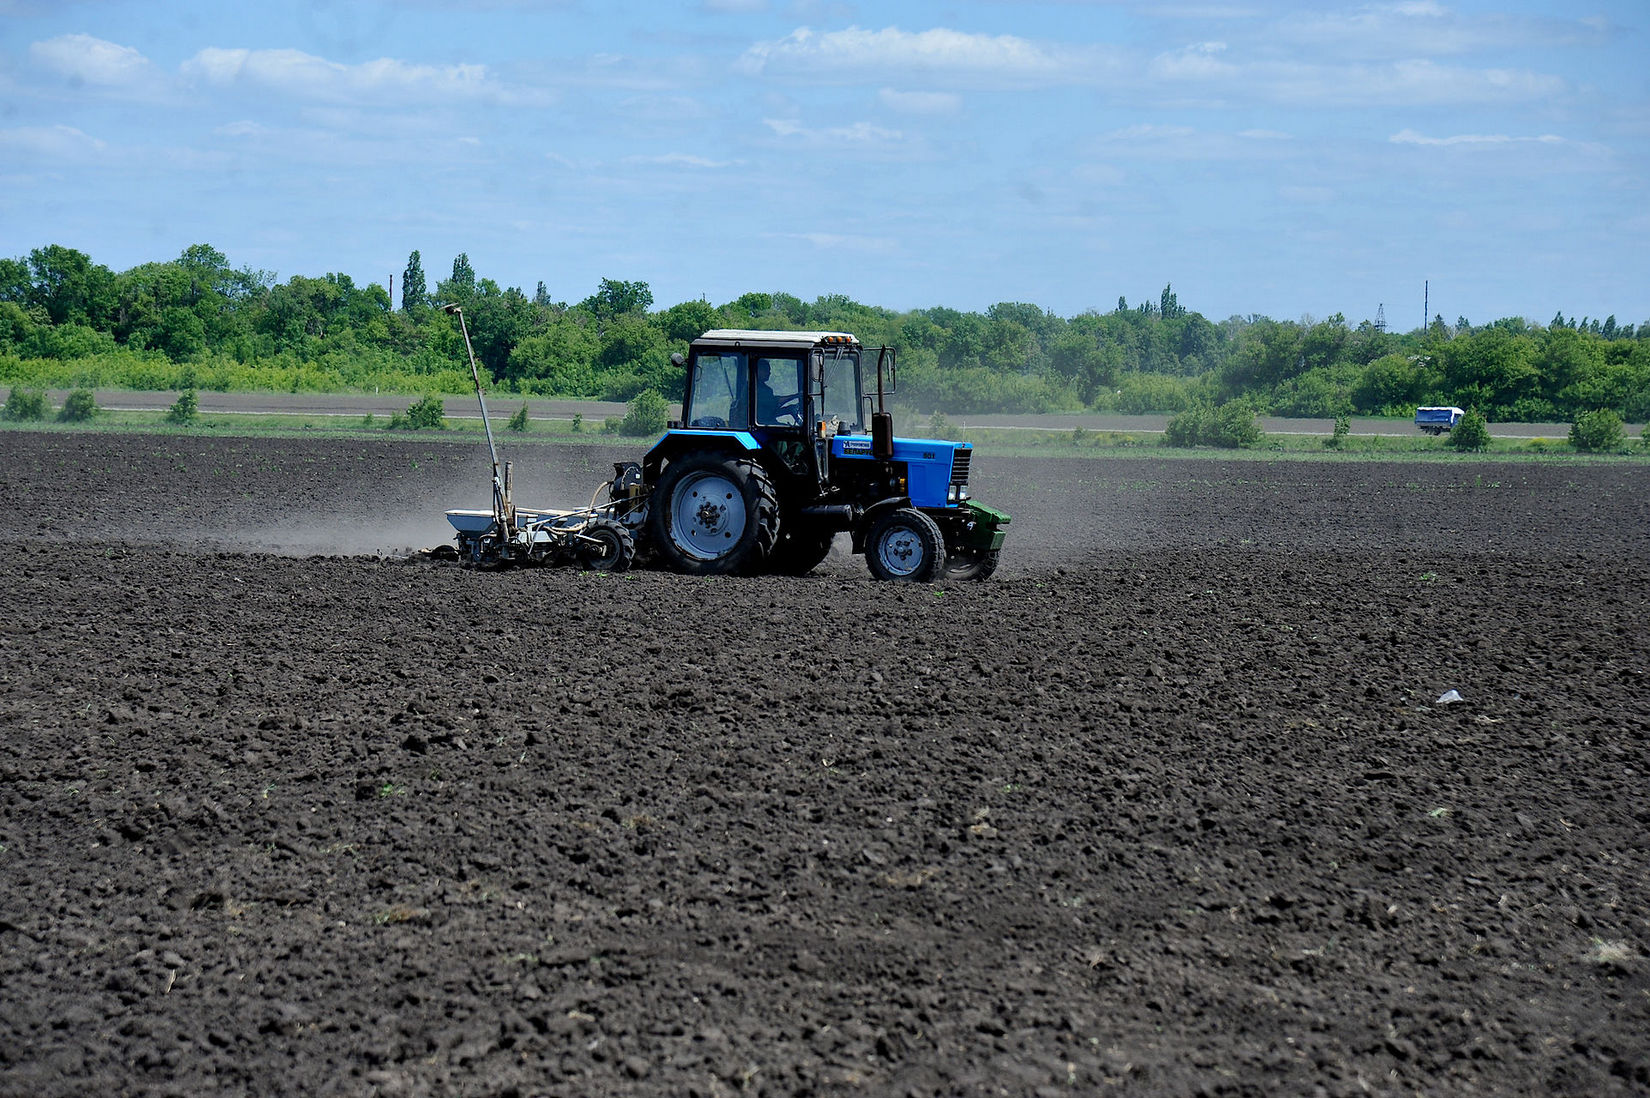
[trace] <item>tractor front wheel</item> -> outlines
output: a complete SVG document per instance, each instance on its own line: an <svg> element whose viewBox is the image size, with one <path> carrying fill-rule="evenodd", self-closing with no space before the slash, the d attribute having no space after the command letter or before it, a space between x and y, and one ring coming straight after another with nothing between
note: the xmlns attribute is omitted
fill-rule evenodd
<svg viewBox="0 0 1650 1098"><path fill-rule="evenodd" d="M709 575L758 570L773 549L779 530L777 498L768 472L752 460L711 453L690 455L671 462L653 491L649 519L651 540L665 566L687 574Z"/></svg>
<svg viewBox="0 0 1650 1098"><path fill-rule="evenodd" d="M963 549L954 554L947 560L944 571L944 578L954 580L969 580L982 581L990 578L996 571L999 559L999 550Z"/></svg>
<svg viewBox="0 0 1650 1098"><path fill-rule="evenodd" d="M879 517L872 525L865 544L867 563L873 576L878 579L891 581L929 583L939 578L946 562L944 537L937 524L927 515L912 508L897 508Z"/></svg>

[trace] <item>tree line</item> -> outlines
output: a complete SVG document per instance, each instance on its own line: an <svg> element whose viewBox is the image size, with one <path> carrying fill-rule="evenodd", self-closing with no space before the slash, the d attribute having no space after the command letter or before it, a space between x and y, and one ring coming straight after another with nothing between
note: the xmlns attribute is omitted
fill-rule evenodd
<svg viewBox="0 0 1650 1098"><path fill-rule="evenodd" d="M495 388L532 395L628 400L645 391L678 396L682 379L670 356L704 331L717 327L843 330L899 350L899 400L917 410L965 414L1075 410L1170 413L1240 401L1258 413L1296 416L1409 415L1418 404L1455 404L1500 421L1568 421L1588 411L1609 410L1632 422L1650 420L1650 325L1556 315L1546 326L1516 317L1479 325L1436 317L1425 327L1397 334L1366 320L1351 326L1343 315L1295 321L1252 315L1213 321L1181 305L1170 285L1154 298L1064 318L1032 303L1001 302L981 312L936 307L897 311L830 294L808 302L785 292L749 292L720 305L697 299L658 309L646 282L606 279L577 303L554 300L541 280L531 294L477 275L466 254L454 258L449 276L430 284L419 251L410 253L396 301L387 288L337 273L279 281L269 272L232 267L223 253L205 244L188 247L175 259L116 272L74 249L55 244L0 263L0 384L169 389L462 392L470 386L462 337L443 304L463 305L478 360Z"/></svg>

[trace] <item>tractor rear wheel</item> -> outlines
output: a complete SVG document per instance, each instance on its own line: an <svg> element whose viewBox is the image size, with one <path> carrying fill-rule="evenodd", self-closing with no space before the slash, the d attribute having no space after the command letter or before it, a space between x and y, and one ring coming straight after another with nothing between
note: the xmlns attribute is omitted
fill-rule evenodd
<svg viewBox="0 0 1650 1098"><path fill-rule="evenodd" d="M688 455L671 463L653 491L648 523L652 542L664 564L674 571L701 575L760 570L777 542L779 527L777 497L767 472L753 460L712 453Z"/></svg>
<svg viewBox="0 0 1650 1098"><path fill-rule="evenodd" d="M595 520L584 530L575 555L581 567L589 571L621 573L629 569L635 556L635 544L631 533L622 524L607 520Z"/></svg>
<svg viewBox="0 0 1650 1098"><path fill-rule="evenodd" d="M963 549L950 556L944 568L944 578L954 580L969 580L982 581L991 577L997 569L999 558L999 550Z"/></svg>
<svg viewBox="0 0 1650 1098"><path fill-rule="evenodd" d="M940 577L946 558L943 534L932 518L914 508L897 508L879 517L872 525L865 544L867 563L873 576L881 580L925 583L932 582Z"/></svg>

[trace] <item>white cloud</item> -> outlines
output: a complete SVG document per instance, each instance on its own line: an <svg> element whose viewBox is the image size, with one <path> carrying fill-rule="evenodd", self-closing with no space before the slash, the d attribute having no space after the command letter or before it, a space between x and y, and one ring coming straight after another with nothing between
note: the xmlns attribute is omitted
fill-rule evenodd
<svg viewBox="0 0 1650 1098"><path fill-rule="evenodd" d="M240 120L216 127L213 132L221 136L232 137L257 137L262 136L268 132L265 127L251 120Z"/></svg>
<svg viewBox="0 0 1650 1098"><path fill-rule="evenodd" d="M803 26L781 40L755 43L741 58L741 68L751 73L807 71L814 78L822 75L903 72L1019 80L1049 80L1070 78L1075 59L1061 50L1015 36L971 33L942 28L911 32L894 27L871 31L857 27L822 33Z"/></svg>
<svg viewBox="0 0 1650 1098"><path fill-rule="evenodd" d="M1117 142L1138 143L1149 140L1181 140L1195 136L1197 132L1190 127L1142 123L1122 128L1098 135L1098 139L1105 142Z"/></svg>
<svg viewBox="0 0 1650 1098"><path fill-rule="evenodd" d="M1516 136L1501 134L1469 134L1440 137L1428 137L1410 129L1405 129L1391 136L1388 140L1394 144L1407 144L1427 146L1502 146L1516 144L1562 144L1565 140L1560 136L1548 134L1535 136Z"/></svg>
<svg viewBox="0 0 1650 1098"><path fill-rule="evenodd" d="M489 74L485 65L473 64L444 66L415 64L388 58L348 65L290 49L249 50L208 47L182 65L184 77L218 87L273 91L297 98L352 102L368 96L380 96L379 105L394 104L399 97L416 96L436 101L481 98L504 100L512 98Z"/></svg>
<svg viewBox="0 0 1650 1098"><path fill-rule="evenodd" d="M1464 13L1428 0L1412 2L1375 3L1355 8L1312 11L1283 18L1269 28L1276 39L1361 57L1407 57L1419 55L1454 55L1533 48L1548 49L1556 43L1598 41L1610 31L1595 18L1570 19L1513 15L1505 12Z"/></svg>
<svg viewBox="0 0 1650 1098"><path fill-rule="evenodd" d="M1312 107L1328 105L1446 105L1548 101L1570 90L1564 79L1527 70L1475 68L1443 65L1422 58L1374 64L1332 65L1286 61L1225 59L1224 52L1202 44L1159 55L1149 65L1150 76L1172 91L1176 89L1233 101L1265 100Z"/></svg>
<svg viewBox="0 0 1650 1098"><path fill-rule="evenodd" d="M101 152L107 147L104 141L90 136L77 128L63 125L48 127L24 127L0 131L0 149L14 150L17 154L52 160L79 160Z"/></svg>
<svg viewBox="0 0 1650 1098"><path fill-rule="evenodd" d="M803 241L825 251L846 251L854 253L891 253L897 250L897 241L889 238L850 234L819 232L806 232L791 234L767 234L774 238Z"/></svg>
<svg viewBox="0 0 1650 1098"><path fill-rule="evenodd" d="M960 109L962 101L960 96L954 93L938 92L907 92L883 87L878 93L879 99L886 107L897 112L914 115L935 115L956 114Z"/></svg>
<svg viewBox="0 0 1650 1098"><path fill-rule="evenodd" d="M135 49L83 34L69 34L31 44L29 53L36 63L73 81L104 87L125 87L150 79L155 71L147 58Z"/></svg>
<svg viewBox="0 0 1650 1098"><path fill-rule="evenodd" d="M763 120L764 124L777 135L783 138L798 138L809 141L826 142L840 142L844 141L860 143L886 142L900 139L904 135L899 131L879 127L867 122L856 122L849 125L816 129L810 129L794 120L768 118Z"/></svg>
<svg viewBox="0 0 1650 1098"><path fill-rule="evenodd" d="M712 170L738 166L738 161L721 161L691 154L679 153L671 153L651 156L634 156L626 158L627 163L656 165L668 167L694 168Z"/></svg>
<svg viewBox="0 0 1650 1098"><path fill-rule="evenodd" d="M631 117L677 125L685 121L705 119L713 112L700 100L688 96L676 95L645 94L627 97L619 105L621 110Z"/></svg>

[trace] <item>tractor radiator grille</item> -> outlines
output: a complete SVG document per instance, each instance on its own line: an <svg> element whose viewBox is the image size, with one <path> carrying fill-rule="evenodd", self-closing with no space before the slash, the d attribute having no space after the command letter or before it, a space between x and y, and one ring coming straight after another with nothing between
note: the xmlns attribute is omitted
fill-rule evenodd
<svg viewBox="0 0 1650 1098"><path fill-rule="evenodd" d="M972 450L958 449L954 451L953 465L950 481L951 485L964 486L968 485Z"/></svg>

